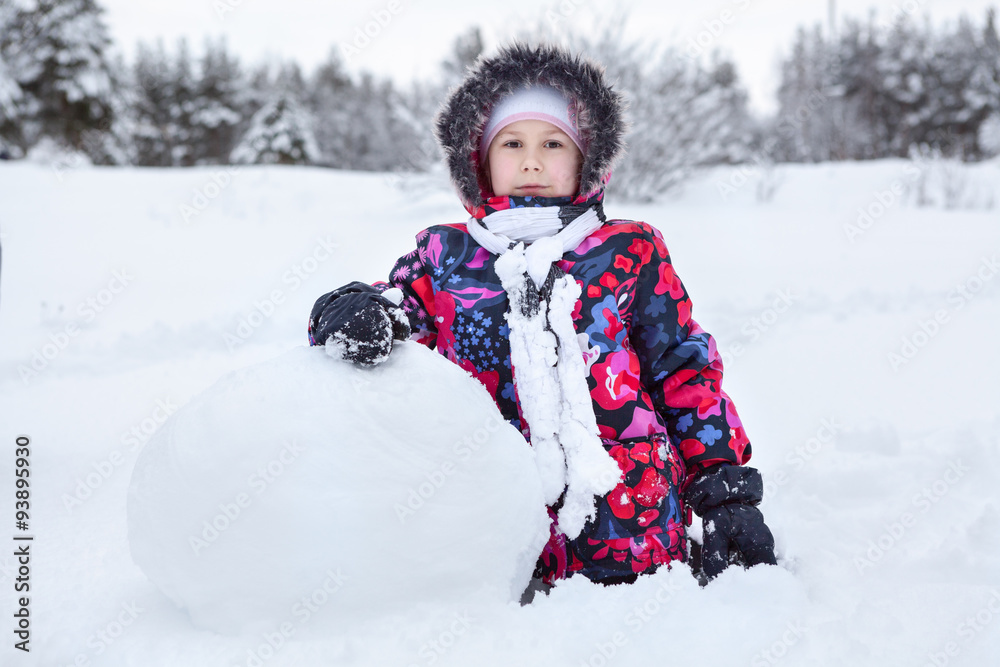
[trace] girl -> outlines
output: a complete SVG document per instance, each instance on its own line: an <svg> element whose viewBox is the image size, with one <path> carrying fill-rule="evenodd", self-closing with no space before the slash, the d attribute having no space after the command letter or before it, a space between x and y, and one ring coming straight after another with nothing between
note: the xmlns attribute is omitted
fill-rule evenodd
<svg viewBox="0 0 1000 667"><path fill-rule="evenodd" d="M643 222L605 219L603 190L624 147L623 99L605 83L600 67L553 47L516 44L480 61L447 100L435 123L455 187L471 217L467 223L432 227L417 235L417 248L397 262L387 283L370 286L354 282L318 299L309 322L310 343L335 346L344 357L366 366L386 359L394 341L411 338L430 347L471 373L488 389L504 417L521 430L535 449L553 521L550 541L539 559L535 574L545 585L577 573L604 584L625 582L673 560L687 561L684 502L704 519L703 575L711 579L732 562L774 564L773 539L758 509L763 487L758 471L744 466L752 451L733 404L721 387L722 365L714 340L691 318L691 301L673 268L660 232Z"/></svg>

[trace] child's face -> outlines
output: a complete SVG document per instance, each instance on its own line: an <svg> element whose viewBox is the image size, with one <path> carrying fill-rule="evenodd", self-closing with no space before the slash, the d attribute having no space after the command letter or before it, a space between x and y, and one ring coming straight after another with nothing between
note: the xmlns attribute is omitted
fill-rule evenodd
<svg viewBox="0 0 1000 667"><path fill-rule="evenodd" d="M545 121L530 119L517 121L504 128L493 140L488 150L488 172L494 196L536 196L559 197L576 195L579 184L579 178L583 156L569 136L554 125Z"/></svg>

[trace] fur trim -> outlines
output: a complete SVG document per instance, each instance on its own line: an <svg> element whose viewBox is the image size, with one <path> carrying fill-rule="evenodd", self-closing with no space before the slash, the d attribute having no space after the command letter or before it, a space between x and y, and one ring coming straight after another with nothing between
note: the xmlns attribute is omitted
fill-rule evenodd
<svg viewBox="0 0 1000 667"><path fill-rule="evenodd" d="M481 57L469 71L463 83L452 92L435 119L436 134L445 156L452 180L466 208L484 206L484 187L479 178L479 141L491 110L500 98L525 86L545 83L556 88L577 102L581 134L586 147L581 173L579 195L593 192L602 188L615 163L623 155L626 127L624 117L625 103L623 97L605 82L603 68L578 55L574 56L556 46L515 43L491 57Z"/></svg>

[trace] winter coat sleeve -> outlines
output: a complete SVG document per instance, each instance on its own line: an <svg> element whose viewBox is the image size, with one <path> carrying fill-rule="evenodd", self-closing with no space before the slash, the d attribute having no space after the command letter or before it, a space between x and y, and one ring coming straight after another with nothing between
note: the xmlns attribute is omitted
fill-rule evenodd
<svg viewBox="0 0 1000 667"><path fill-rule="evenodd" d="M723 367L714 339L691 318L692 305L686 290L673 269L667 249L658 230L645 224L648 239L635 242L649 244L642 254L649 258L639 270L630 339L640 361L640 379L650 393L656 408L665 422L672 442L677 445L685 462L689 477L710 466L721 464L742 465L750 459L751 447L732 402L721 386Z"/></svg>
<svg viewBox="0 0 1000 667"><path fill-rule="evenodd" d="M391 270L388 282L378 282L374 286L381 291L394 287L400 289L404 295L401 305L409 319L412 333L410 338L434 349L437 337L436 315L432 282L424 260L427 255L427 244L428 234L425 232L418 236L417 248L399 259Z"/></svg>

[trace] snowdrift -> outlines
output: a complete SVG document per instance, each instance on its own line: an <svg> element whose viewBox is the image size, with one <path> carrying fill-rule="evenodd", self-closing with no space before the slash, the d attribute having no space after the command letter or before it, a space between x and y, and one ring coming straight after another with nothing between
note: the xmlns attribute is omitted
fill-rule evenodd
<svg viewBox="0 0 1000 667"><path fill-rule="evenodd" d="M0 663L116 667L455 666L666 664L691 665L811 665L981 667L1000 656L1000 413L997 408L1000 225L989 201L1000 202L1000 162L962 167L969 194L981 192L979 207L946 207L947 183L934 168L923 169L932 205L918 206L916 196L890 198L900 187L919 187L906 160L855 163L777 166L772 173L732 165L707 172L665 203L629 206L609 192L607 215L645 220L661 230L695 306L695 318L715 336L726 363L726 390L738 404L766 484L763 511L778 543L779 566L728 571L704 589L680 565L625 587L603 588L575 576L524 608L509 600L509 591L473 592L507 556L477 548L484 534L510 532L493 513L449 536L449 546L474 554L449 579L470 593L458 602L428 584L398 593L427 539L415 529L427 505L401 523L393 507L426 482L440 459L411 443L410 449L423 463L392 497L377 500L385 518L352 535L320 533L334 519L310 498L300 520L314 522L306 536L331 552L307 567L296 545L280 544L288 527L268 523L261 552L276 561L279 548L301 575L288 592L262 578L247 584L281 607L256 610L281 624L233 636L207 630L171 602L131 558L126 506L133 468L165 433L165 414L186 412L226 373L258 373L274 362L275 391L261 389L256 411L319 409L311 370L294 380L284 365L334 363L300 348L315 297L350 280L379 281L424 226L462 221L467 216L444 181L306 168L244 167L220 177L221 168L161 169L49 168L23 163L0 163L0 231L3 250L0 308L0 439L12 447L19 434L32 439L32 652ZM196 502L167 487L185 521L171 529L177 551L193 557L191 542L242 492L253 502L199 554L209 560L240 543L241 526L296 491L285 483L307 473L318 447L304 448L258 496L247 478L281 455L301 427L286 420L266 440L239 423L198 442L190 456L224 447L233 462L257 461L224 484L217 474ZM405 397L400 407L386 399L362 404L379 424L393 420L393 409L439 417L427 377L419 387L378 387ZM362 609L351 624L337 605L363 585L385 613ZM195 573L201 586L229 588L252 577L238 554L215 582ZM203 610L203 623L250 622L242 590L228 609ZM369 462L353 469L349 489L375 489L379 474ZM12 591L18 563L0 553L0 587ZM0 459L4 493L13 491L13 451ZM355 404L327 405L329 421L354 419ZM453 474L426 502L441 502L460 480ZM388 566L376 574L360 569L364 557ZM761 199L759 184L770 179L774 197ZM150 563L168 569L165 555L149 554ZM196 596L178 582L175 595ZM440 441L450 457L457 441ZM176 564L188 576L193 559Z"/></svg>

